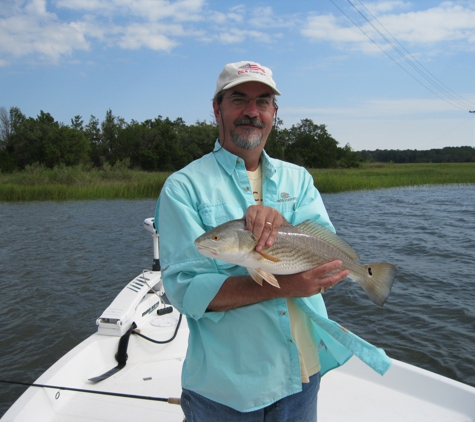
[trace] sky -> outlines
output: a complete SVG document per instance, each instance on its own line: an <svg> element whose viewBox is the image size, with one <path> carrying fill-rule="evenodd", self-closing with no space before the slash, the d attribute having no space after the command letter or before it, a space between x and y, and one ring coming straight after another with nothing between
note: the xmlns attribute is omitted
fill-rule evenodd
<svg viewBox="0 0 475 422"><path fill-rule="evenodd" d="M251 60L271 68L280 91L278 116L287 129L305 119L324 125L341 146L350 145L353 150L398 149L425 150L450 146L475 146L475 112L475 80L475 0L458 1L280 0L267 1L175 0L0 0L0 107L18 107L26 116L35 118L41 111L49 113L58 121L68 125L77 114L87 123L92 115L102 121L109 109L127 122L153 119L158 116L183 119L187 124L213 120L211 101L219 74L226 63Z"/></svg>

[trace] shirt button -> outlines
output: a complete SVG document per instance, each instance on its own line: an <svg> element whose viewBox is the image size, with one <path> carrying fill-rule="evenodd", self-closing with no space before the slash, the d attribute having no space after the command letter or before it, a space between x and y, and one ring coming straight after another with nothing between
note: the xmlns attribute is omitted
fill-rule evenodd
<svg viewBox="0 0 475 422"><path fill-rule="evenodd" d="M243 163L242 162L242 161L239 157L237 160L238 165L239 164Z"/></svg>
<svg viewBox="0 0 475 422"><path fill-rule="evenodd" d="M286 315L286 312L285 311L281 311L281 315Z"/></svg>
<svg viewBox="0 0 475 422"><path fill-rule="evenodd" d="M247 186L243 189L247 192L248 192L250 188Z"/></svg>

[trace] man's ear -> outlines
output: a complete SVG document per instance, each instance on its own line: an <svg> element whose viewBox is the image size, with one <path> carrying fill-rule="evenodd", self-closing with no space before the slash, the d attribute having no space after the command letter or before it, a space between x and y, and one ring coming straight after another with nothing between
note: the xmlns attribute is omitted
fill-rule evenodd
<svg viewBox="0 0 475 422"><path fill-rule="evenodd" d="M213 101L213 111L217 125L218 124L220 123L220 107L216 101Z"/></svg>

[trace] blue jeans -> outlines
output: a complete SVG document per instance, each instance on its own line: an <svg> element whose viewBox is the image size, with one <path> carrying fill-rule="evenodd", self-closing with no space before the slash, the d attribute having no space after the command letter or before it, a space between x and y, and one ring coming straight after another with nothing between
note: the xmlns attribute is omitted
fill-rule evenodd
<svg viewBox="0 0 475 422"><path fill-rule="evenodd" d="M284 398L264 408L255 411L247 412L240 412L234 409L208 399L196 393L189 390L183 389L181 400L181 406L184 412L186 418L186 422L317 422L317 396L320 384L320 372L310 377L310 383L302 383L302 391Z"/></svg>

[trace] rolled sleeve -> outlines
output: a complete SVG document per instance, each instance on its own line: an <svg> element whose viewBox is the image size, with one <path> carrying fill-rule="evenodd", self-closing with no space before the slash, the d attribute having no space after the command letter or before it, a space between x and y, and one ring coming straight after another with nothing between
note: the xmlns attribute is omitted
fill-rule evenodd
<svg viewBox="0 0 475 422"><path fill-rule="evenodd" d="M177 189L173 183L166 183L162 191L157 204L156 219L160 236L160 257L162 269L162 275L165 291L169 300L180 312L189 317L197 320L206 317L217 322L223 315L218 312L207 312L208 305L216 295L228 276L218 272L215 261L204 257L198 253L194 244L194 240L205 231L198 213L192 206L193 202L186 189Z"/></svg>
<svg viewBox="0 0 475 422"><path fill-rule="evenodd" d="M224 313L222 312L206 312L207 306L216 295L227 277L220 274L213 274L209 273L195 276L186 293L184 300L184 308L188 310L188 315L192 318L197 320L205 316L215 322L219 321L223 317Z"/></svg>
<svg viewBox="0 0 475 422"><path fill-rule="evenodd" d="M196 274L191 274L186 271L182 271L182 265L177 265L166 268L162 273L164 286L167 296L172 304L182 313L188 317L197 320L201 318L206 317L216 322L222 318L222 312L207 312L207 308L209 304L216 295L228 276L220 274L207 272L203 272ZM206 266L199 262L195 261L193 266L196 270L205 269Z"/></svg>

